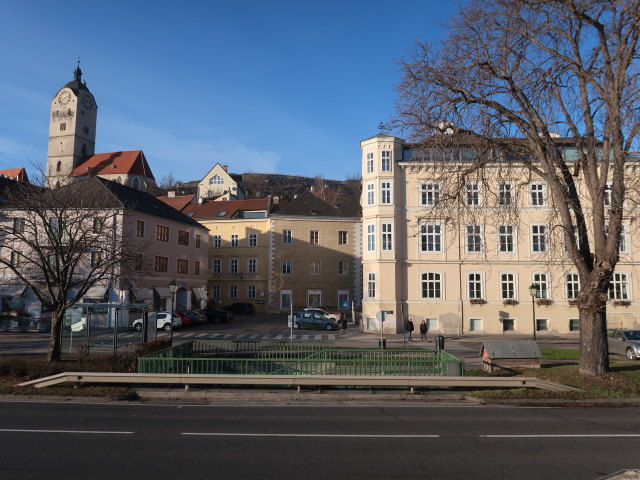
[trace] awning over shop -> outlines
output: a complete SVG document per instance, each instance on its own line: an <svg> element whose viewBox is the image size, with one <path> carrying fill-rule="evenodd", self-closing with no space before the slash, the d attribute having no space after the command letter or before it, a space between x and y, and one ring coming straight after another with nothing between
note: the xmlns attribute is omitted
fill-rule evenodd
<svg viewBox="0 0 640 480"><path fill-rule="evenodd" d="M155 286L154 288L158 295L162 298L171 298L172 296L171 291L170 293L169 287L161 287Z"/></svg>
<svg viewBox="0 0 640 480"><path fill-rule="evenodd" d="M134 297L137 301L148 300L149 300L153 298L153 290L149 288L134 288L133 291Z"/></svg>
<svg viewBox="0 0 640 480"><path fill-rule="evenodd" d="M26 285L22 284L14 284L12 285L4 285L0 286L0 297L14 297L21 296L26 288Z"/></svg>
<svg viewBox="0 0 640 480"><path fill-rule="evenodd" d="M194 287L192 289L195 296L198 300L206 300L207 298L206 288L204 287Z"/></svg>
<svg viewBox="0 0 640 480"><path fill-rule="evenodd" d="M95 285L89 289L85 294L84 296L85 298L96 299L100 299L104 298L107 288L108 287Z"/></svg>

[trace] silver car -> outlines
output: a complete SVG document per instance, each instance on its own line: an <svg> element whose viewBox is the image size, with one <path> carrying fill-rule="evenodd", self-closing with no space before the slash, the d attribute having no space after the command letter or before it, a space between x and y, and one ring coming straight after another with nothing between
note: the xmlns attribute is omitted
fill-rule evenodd
<svg viewBox="0 0 640 480"><path fill-rule="evenodd" d="M640 357L640 330L616 329L608 329L607 334L609 353L624 355L631 361Z"/></svg>
<svg viewBox="0 0 640 480"><path fill-rule="evenodd" d="M294 321L293 326L294 329L305 328L312 328L328 330L329 331L336 330L338 326L335 320L313 312L303 311L294 311L293 314ZM291 326L291 314L288 317L288 326Z"/></svg>

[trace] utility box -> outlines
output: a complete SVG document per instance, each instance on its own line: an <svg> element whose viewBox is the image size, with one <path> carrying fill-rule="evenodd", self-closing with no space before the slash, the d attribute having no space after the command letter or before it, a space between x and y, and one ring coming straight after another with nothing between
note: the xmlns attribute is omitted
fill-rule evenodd
<svg viewBox="0 0 640 480"><path fill-rule="evenodd" d="M492 340L484 342L480 353L483 359L483 370L490 372L502 369L508 369L512 367L540 368L542 355L535 340Z"/></svg>

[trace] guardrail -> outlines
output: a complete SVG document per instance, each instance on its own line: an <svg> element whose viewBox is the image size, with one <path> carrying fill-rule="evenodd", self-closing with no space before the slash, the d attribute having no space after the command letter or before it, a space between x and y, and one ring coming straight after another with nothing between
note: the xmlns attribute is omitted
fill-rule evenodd
<svg viewBox="0 0 640 480"><path fill-rule="evenodd" d="M405 387L409 388L420 387L455 387L478 388L488 387L501 388L534 388L551 391L582 391L577 388L532 377L485 377L433 376L360 376L338 375L235 375L231 374L215 375L185 374L114 373L94 372L67 372L22 383L18 386L30 386L41 388L64 383L84 384L91 383L126 384L182 385L245 385L329 386Z"/></svg>

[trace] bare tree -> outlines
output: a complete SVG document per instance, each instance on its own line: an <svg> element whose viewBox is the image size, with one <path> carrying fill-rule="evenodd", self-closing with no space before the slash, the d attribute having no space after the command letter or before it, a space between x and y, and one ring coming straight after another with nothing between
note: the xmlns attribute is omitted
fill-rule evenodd
<svg viewBox="0 0 640 480"><path fill-rule="evenodd" d="M610 284L618 259L618 244L627 194L626 175L631 150L637 146L639 128L638 38L640 34L640 0L484 0L474 2L460 11L449 27L449 37L437 48L420 42L410 57L402 61L403 80L399 88L398 115L393 125L419 144L434 143L436 138L459 139L462 135L475 144L476 154L466 162L461 175L447 178L460 183L452 191L463 192L463 182L487 167L524 169L531 176L545 181L557 212L555 230L561 231L568 256L578 272L581 286L578 302L580 321L580 372L589 375L598 375L607 371L606 306ZM562 141L575 147L575 157L570 159L559 145ZM447 163L434 161L434 168Z"/></svg>
<svg viewBox="0 0 640 480"><path fill-rule="evenodd" d="M0 220L0 234L3 240L0 258L0 277L5 284L17 284L30 287L45 309L51 312L51 330L48 353L49 363L60 360L60 333L65 312L81 299L91 287L101 282L111 286L132 280L142 273L143 263L142 252L146 246L137 244L123 229L123 209L98 178L88 177L57 189L51 189L2 181L3 204Z"/></svg>

